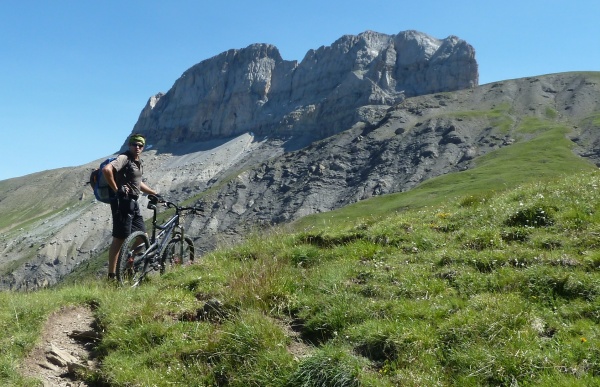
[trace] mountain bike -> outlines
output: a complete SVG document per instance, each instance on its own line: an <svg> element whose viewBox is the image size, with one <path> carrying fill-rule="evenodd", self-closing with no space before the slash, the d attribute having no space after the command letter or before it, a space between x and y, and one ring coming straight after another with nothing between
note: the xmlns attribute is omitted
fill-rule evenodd
<svg viewBox="0 0 600 387"><path fill-rule="evenodd" d="M193 263L195 248L192 240L184 234L184 228L180 221L186 212L196 214L203 212L202 208L194 207L183 207L154 195L149 195L148 209L153 210L152 227L152 235L149 240L147 233L140 231L135 231L125 239L118 257L116 274L118 282L122 285L134 287L140 284L148 274L154 271L159 271L161 275L175 267ZM157 217L157 206L161 202L166 208L176 210L174 214L162 224L158 224Z"/></svg>

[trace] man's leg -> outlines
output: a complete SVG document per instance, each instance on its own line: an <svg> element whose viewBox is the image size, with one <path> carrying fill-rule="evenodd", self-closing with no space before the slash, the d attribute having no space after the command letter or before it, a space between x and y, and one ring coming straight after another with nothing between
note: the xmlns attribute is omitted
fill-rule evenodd
<svg viewBox="0 0 600 387"><path fill-rule="evenodd" d="M109 252L108 273L109 279L116 277L117 262L120 250L126 238L131 232L131 227L132 215L129 214L130 206L130 201L120 197L120 200L111 202L111 209L113 220L113 237Z"/></svg>
<svg viewBox="0 0 600 387"><path fill-rule="evenodd" d="M116 273L116 268L118 256L122 245L125 239L117 238L113 237L111 245L109 249L109 261L108 272L110 277Z"/></svg>

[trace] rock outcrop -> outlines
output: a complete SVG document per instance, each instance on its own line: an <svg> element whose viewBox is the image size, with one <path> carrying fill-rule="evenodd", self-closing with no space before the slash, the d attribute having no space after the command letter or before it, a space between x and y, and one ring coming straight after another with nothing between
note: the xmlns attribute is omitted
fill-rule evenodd
<svg viewBox="0 0 600 387"><path fill-rule="evenodd" d="M142 111L133 131L145 133L153 144L163 149L183 141L192 142L229 137L251 132L258 136L296 137L289 147L297 148L344 130L362 119L360 108L369 105L391 106L407 97L437 92L450 91L475 87L478 83L478 69L474 50L468 43L454 36L441 40L413 30L390 35L368 31L357 36L347 35L328 46L309 51L301 62L283 60L277 48L267 44L255 44L240 50L231 50L201 62L184 72L167 93L153 96Z"/></svg>

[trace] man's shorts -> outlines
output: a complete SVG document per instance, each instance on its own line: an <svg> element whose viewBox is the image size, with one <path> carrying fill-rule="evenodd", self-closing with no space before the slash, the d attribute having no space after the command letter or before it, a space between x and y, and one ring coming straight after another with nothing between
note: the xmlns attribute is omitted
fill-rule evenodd
<svg viewBox="0 0 600 387"><path fill-rule="evenodd" d="M138 231L146 232L144 221L140 211L139 205L136 199L126 197L114 200L110 202L113 221L113 226L112 237L120 239L124 239L133 232Z"/></svg>

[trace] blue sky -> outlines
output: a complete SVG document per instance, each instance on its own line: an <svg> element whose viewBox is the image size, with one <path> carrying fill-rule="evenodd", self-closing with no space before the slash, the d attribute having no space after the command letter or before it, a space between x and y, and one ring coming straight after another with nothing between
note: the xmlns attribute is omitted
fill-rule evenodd
<svg viewBox="0 0 600 387"><path fill-rule="evenodd" d="M390 34L413 29L440 38L456 35L475 47L481 84L509 79L569 71L600 71L600 2L596 0L508 0L498 1L474 0L375 0L231 1L148 0L0 0L0 151L4 160L0 165L0 180L56 168L82 165L116 152L133 127L148 98L158 92L166 92L185 70L197 63L229 49L243 48L254 43L269 43L277 46L284 59L301 61L307 50L329 45L345 34L358 34L367 30Z"/></svg>

